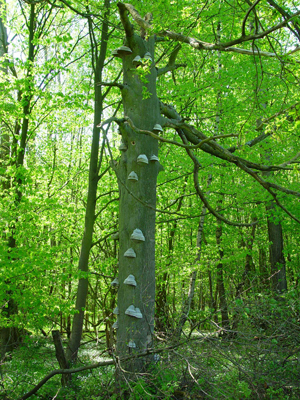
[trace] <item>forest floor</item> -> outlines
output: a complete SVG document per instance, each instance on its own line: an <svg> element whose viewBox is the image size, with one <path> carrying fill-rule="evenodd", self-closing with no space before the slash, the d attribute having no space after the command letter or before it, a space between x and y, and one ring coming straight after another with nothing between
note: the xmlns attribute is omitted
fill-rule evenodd
<svg viewBox="0 0 300 400"><path fill-rule="evenodd" d="M32 398L43 400L89 400L112 399L233 399L288 399L295 400L300 398L299 326L295 326L293 331L283 331L278 324L275 332L253 335L253 328L247 332L218 336L213 332L196 332L191 338L172 348L172 343L168 341L157 343L157 348L170 347L165 351L161 351L146 374L137 374L131 378L127 376L127 384L121 395L115 393L114 376L114 365L81 372L73 375L71 388L61 388L61 377L57 375L47 382ZM29 391L51 371L59 368L55 355L54 345L50 339L30 335L23 344L6 358L1 367L1 382L0 399L18 400ZM80 350L79 359L79 366L91 364L111 358L105 350L105 343L87 340Z"/></svg>
<svg viewBox="0 0 300 400"><path fill-rule="evenodd" d="M156 331L154 347L156 352L152 357L146 373L126 374L125 385L116 391L115 378L115 365L106 365L72 374L72 384L63 388L61 384L61 375L52 376L31 398L37 400L50 400L167 399L174 400L179 399L248 400L300 400L300 303L299 296L285 299L264 298L237 304L231 312L231 326L235 323L235 329L221 329L215 315L213 321L206 318L207 324L196 328L198 318L189 321L192 328L188 329L182 334L180 342L174 342L174 335ZM28 335L20 346L2 360L0 364L0 400L20 400L53 370L60 369L55 354L55 348L49 333L48 338L35 334ZM95 339L96 335L86 334L83 339L80 350L78 363L75 367L89 366L112 358L112 352L107 351L105 337ZM67 345L67 338L62 341Z"/></svg>

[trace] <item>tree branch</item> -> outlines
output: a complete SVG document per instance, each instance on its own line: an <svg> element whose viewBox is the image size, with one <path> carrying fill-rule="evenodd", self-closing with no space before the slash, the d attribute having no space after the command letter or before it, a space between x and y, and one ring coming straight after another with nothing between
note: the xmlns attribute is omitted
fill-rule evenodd
<svg viewBox="0 0 300 400"><path fill-rule="evenodd" d="M245 37L246 36L245 31L245 25L248 18L250 14L250 13L256 6L261 0L256 0L250 7L247 12L242 23L242 37Z"/></svg>
<svg viewBox="0 0 300 400"><path fill-rule="evenodd" d="M131 15L133 19L137 22L140 27L146 31L150 31L153 29L151 25L141 17L137 10L130 4L129 3L121 4L123 3L118 3L118 6L120 10L120 6L128 11Z"/></svg>
<svg viewBox="0 0 300 400"><path fill-rule="evenodd" d="M198 175L199 177L199 172L200 164L198 160L190 149L186 148L187 153L192 160L194 164L194 186L199 197L204 205L210 212L213 215L219 220L229 225L233 226L248 227L253 225L253 223L249 224L238 223L236 222L231 221L224 217L215 210L209 203L201 189L200 190L199 180ZM187 142L187 140L183 132L184 131L178 130L178 133L184 142Z"/></svg>
<svg viewBox="0 0 300 400"><path fill-rule="evenodd" d="M122 90L123 88L124 90L124 85L120 83L116 82L98 82L97 85L100 86L113 87L117 87Z"/></svg>
<svg viewBox="0 0 300 400"><path fill-rule="evenodd" d="M125 4L119 2L117 5L119 9L119 12L122 24L124 28L126 36L127 39L130 47L133 47L134 43L134 31L133 27L130 22L128 17L127 12L128 11Z"/></svg>
<svg viewBox="0 0 300 400"><path fill-rule="evenodd" d="M177 64L169 65L169 64L164 67L157 70L157 77L162 75L168 72L173 71L177 69L182 67L184 68L188 65L186 64Z"/></svg>

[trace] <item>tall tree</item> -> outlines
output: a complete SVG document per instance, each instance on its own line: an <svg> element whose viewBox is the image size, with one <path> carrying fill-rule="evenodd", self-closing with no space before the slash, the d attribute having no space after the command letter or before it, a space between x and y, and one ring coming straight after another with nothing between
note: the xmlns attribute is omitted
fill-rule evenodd
<svg viewBox="0 0 300 400"><path fill-rule="evenodd" d="M278 199L276 191L300 196L298 192L264 179L261 175L261 171L282 170L282 165L267 166L233 154L237 147L228 150L218 143L218 139L233 135L224 134L209 138L200 130L185 122L176 110L171 106L158 101L156 90L156 77L166 72L176 70L177 66L174 61L162 70L154 68L154 48L157 37L148 17L142 18L132 5L118 3L121 19L126 35L126 47L117 49L115 55L122 58L123 66L123 84L115 84L121 89L125 118L118 120L125 150L116 169L120 190L120 252L118 306L117 352L122 356L133 351L145 351L150 344L153 330L154 296L155 281L154 267L155 182L158 169L156 164L141 162L138 157L145 154L148 159L153 155L157 156L157 140L185 148L194 165L194 181L196 192L209 212L217 218L220 224L224 222L234 226L243 226L248 224L232 221L210 204L200 188L199 173L201 166L196 153L199 149L238 168L251 177L273 197L279 207L283 208L294 220L300 221ZM249 14L256 5L251 5L245 13L241 23L241 34L235 39L223 42L211 43L166 29L159 31L161 37L184 43L199 51L214 51L227 52L264 57L277 57L276 53L262 50L237 48L236 45L263 39L288 24L288 20L273 25L259 33L246 34L246 24ZM162 130L159 125L176 130L183 143L157 135ZM129 20L127 13L131 15L141 30L140 36L136 34ZM132 361L130 369L134 371L140 370L143 361ZM253 139L249 146L259 143L264 137ZM129 286L127 278L132 275L134 279Z"/></svg>
<svg viewBox="0 0 300 400"><path fill-rule="evenodd" d="M99 42L96 39L91 15L87 17L92 53L92 59L94 86L94 117L89 172L88 194L85 215L85 224L81 247L78 269L84 276L80 277L76 297L76 304L75 308L76 312L73 318L72 330L67 352L67 357L69 361L76 361L77 355L82 335L84 316L88 291L88 265L93 236L94 225L96 216L97 190L99 178L99 172L103 155L103 145L100 158L99 156L100 126L103 109L104 96L102 92L102 87L98 83L102 81L102 77L108 42L108 36L109 24L108 20L110 11L110 0L105 0L104 4L103 19L101 31L101 36Z"/></svg>

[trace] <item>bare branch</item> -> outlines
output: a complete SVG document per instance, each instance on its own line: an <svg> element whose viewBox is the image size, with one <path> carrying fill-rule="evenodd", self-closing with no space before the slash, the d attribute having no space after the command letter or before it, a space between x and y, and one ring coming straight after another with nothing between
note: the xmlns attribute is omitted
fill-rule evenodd
<svg viewBox="0 0 300 400"><path fill-rule="evenodd" d="M182 67L184 68L188 65L184 64L177 64L169 65L169 64L164 67L157 70L157 76L160 76L168 72L173 71L177 69Z"/></svg>
<svg viewBox="0 0 300 400"><path fill-rule="evenodd" d="M128 40L130 46L133 46L134 44L134 31L133 27L130 22L128 17L127 12L128 11L124 3L118 3L117 5L119 9L120 18L124 28L127 40Z"/></svg>
<svg viewBox="0 0 300 400"><path fill-rule="evenodd" d="M224 217L220 214L210 205L203 192L200 188L199 181L199 172L200 164L198 160L190 149L186 148L187 153L192 160L194 164L194 185L197 193L205 207L209 210L212 215L213 215L219 220L229 225L236 226L244 227L245 226L251 226L255 223L247 224L239 223L231 221ZM177 131L184 142L188 142L182 130Z"/></svg>
<svg viewBox="0 0 300 400"><path fill-rule="evenodd" d="M125 4L119 3L118 4L119 10L120 8L119 4L120 5L122 4L122 8L123 7L130 13L132 17L138 24L138 25L146 31L150 31L152 30L152 26L144 19L142 18L138 12L132 5L128 3Z"/></svg>
<svg viewBox="0 0 300 400"><path fill-rule="evenodd" d="M129 117L125 117L125 118L129 125L135 132L148 135L162 142L163 142L176 145L176 146L188 149L196 149L201 148L204 144L216 139L222 138L233 137L238 137L238 135L231 134L221 135L217 136L207 137L199 142L198 144L194 145L187 145L180 143L176 141L166 139L156 134L151 131L138 129L133 123Z"/></svg>
<svg viewBox="0 0 300 400"><path fill-rule="evenodd" d="M124 87L124 85L120 83L114 82L98 82L97 85L100 86L113 87L117 87L122 90Z"/></svg>
<svg viewBox="0 0 300 400"><path fill-rule="evenodd" d="M242 37L245 37L246 36L245 31L245 25L248 18L250 14L250 13L256 6L261 0L256 0L250 7L247 12L242 23Z"/></svg>

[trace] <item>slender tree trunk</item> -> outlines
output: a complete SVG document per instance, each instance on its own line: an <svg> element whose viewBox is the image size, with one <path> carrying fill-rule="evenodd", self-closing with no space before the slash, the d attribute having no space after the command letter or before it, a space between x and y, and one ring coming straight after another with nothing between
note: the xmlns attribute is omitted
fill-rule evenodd
<svg viewBox="0 0 300 400"><path fill-rule="evenodd" d="M270 245L269 247L270 257L271 272L271 276L272 287L274 291L282 292L287 290L286 269L286 265L284 256L283 251L283 241L282 226L280 222L275 224L273 220L268 215L268 233ZM270 203L267 207L267 211L271 211L275 209L274 203Z"/></svg>
<svg viewBox="0 0 300 400"><path fill-rule="evenodd" d="M188 318L191 306L194 295L195 284L197 275L197 268L190 274L190 281L188 295L183 305L182 310L181 316L177 327L175 333L175 339L177 340L179 339L185 323ZM194 259L194 264L199 265L201 257L202 244L203 240L203 234L204 226L206 211L206 207L203 205L199 222L197 234L197 240L196 244L197 250L197 255L195 261ZM207 187L209 188L211 181L211 175L209 175L207 182Z"/></svg>
<svg viewBox="0 0 300 400"><path fill-rule="evenodd" d="M222 222L218 221L216 231L216 240L219 251L220 258L217 267L217 289L219 296L219 301L221 313L222 326L225 330L229 328L229 319L227 303L226 297L226 293L224 281L223 265L222 261L224 253L222 247Z"/></svg>
<svg viewBox="0 0 300 400"><path fill-rule="evenodd" d="M22 168L24 164L26 143L27 144L29 124L29 116L31 112L31 103L33 88L33 78L32 71L34 60L34 51L35 49L34 40L36 17L35 4L30 4L29 28L28 51L28 67L25 82L25 88L23 98L23 118L21 126L17 123L15 124L20 128L20 139L18 144L16 140L12 145L16 147L12 150L15 157L14 163L16 170ZM15 326L10 327L0 327L0 339L1 355L3 356L6 352L11 350L20 343L22 331ZM2 313L8 321L18 312L18 307L12 292L9 288L11 282L5 281L8 288L7 293L7 305ZM22 172L18 178L11 183L5 183L12 185L15 193L15 208L18 209L22 199ZM6 31L2 19L0 19L0 55L7 52L7 38ZM17 218L10 228L10 234L8 240L8 244L9 252L17 246L15 233ZM9 142L7 134L1 135L1 149L9 153Z"/></svg>
<svg viewBox="0 0 300 400"><path fill-rule="evenodd" d="M110 0L105 0L105 9L104 20L102 25L100 53L94 66L94 118L91 151L89 171L89 176L88 193L85 217L85 225L78 267L78 271L88 274L88 265L90 250L92 245L92 241L95 218L96 201L97 197L98 175L99 166L98 163L99 147L100 129L98 126L101 120L103 105L102 87L96 83L101 81L107 47L108 37L108 21L110 4ZM76 360L81 341L86 303L88 291L88 280L87 276L79 279L76 298L75 313L74 315L70 339L67 350L67 358L69 362ZM94 29L89 22L90 33L92 36L92 29Z"/></svg>
<svg viewBox="0 0 300 400"><path fill-rule="evenodd" d="M159 283L158 281L157 288L156 302L155 319L155 324L158 331L166 332L172 325L170 321L169 311L169 307L167 303L167 296L169 273L165 271L162 278ZM177 220L175 220L170 231L168 241L168 261L165 269L169 270L173 261L173 257L174 241L177 228ZM183 194L179 199L176 213L180 211L183 201ZM184 182L183 193L184 195L186 189L187 177Z"/></svg>
<svg viewBox="0 0 300 400"><path fill-rule="evenodd" d="M283 252L283 239L282 226L280 221L274 223L273 217L273 213L276 209L276 205L274 200L272 200L266 205L267 217L267 221L269 241L269 251L271 270L271 282L273 291L280 292L286 291L287 289L286 269L285 260ZM266 153L265 157L267 162L271 163L272 155L270 148ZM262 175L269 176L273 173L269 172L263 172ZM260 118L257 122L257 124L261 124ZM268 105L264 104L263 106L264 108Z"/></svg>

